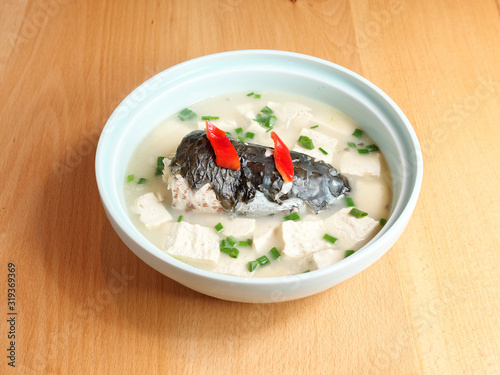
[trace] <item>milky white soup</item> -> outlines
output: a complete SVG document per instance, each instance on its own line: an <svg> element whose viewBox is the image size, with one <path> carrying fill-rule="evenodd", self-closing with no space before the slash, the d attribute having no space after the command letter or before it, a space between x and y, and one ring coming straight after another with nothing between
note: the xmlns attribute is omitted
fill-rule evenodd
<svg viewBox="0 0 500 375"><path fill-rule="evenodd" d="M131 220L141 233L156 246L176 258L193 266L214 272L245 277L272 277L297 274L323 268L341 260L367 243L382 227L389 214L392 197L391 177L382 153L361 127L339 111L322 103L305 98L282 93L264 92L258 94L238 93L210 98L187 107L194 113L191 119L189 111L182 121L177 112L157 126L137 147L128 165L124 193ZM168 187L169 162L176 153L177 147L185 135L194 130L205 129L204 116L219 117L211 122L234 137L239 137L246 142L274 147L269 130L254 120L266 105L277 119L272 128L290 149L310 155L331 165L348 180L351 190L345 195L352 200L356 209L368 215L359 218L352 215L349 201L342 197L331 207L317 214L307 207L298 212L300 220L285 220L283 213L269 216L236 216L229 214L203 214L172 209L172 194ZM312 140L313 149L306 149L297 141L301 135ZM219 234L215 228L220 223L223 228ZM158 165L158 156L167 157Z"/></svg>

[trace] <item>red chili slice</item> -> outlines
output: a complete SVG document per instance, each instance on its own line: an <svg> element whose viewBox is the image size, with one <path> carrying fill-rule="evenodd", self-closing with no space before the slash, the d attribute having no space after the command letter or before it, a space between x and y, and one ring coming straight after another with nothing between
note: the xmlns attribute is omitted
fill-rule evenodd
<svg viewBox="0 0 500 375"><path fill-rule="evenodd" d="M206 130L207 136L215 153L216 157L216 162L217 166L230 169L236 170L240 170L240 164L239 157L234 147L226 135L225 132L218 128L212 123L210 121L206 121Z"/></svg>
<svg viewBox="0 0 500 375"><path fill-rule="evenodd" d="M282 141L274 131L270 133L275 145L274 151L275 165L277 169L281 175L285 183L293 182L294 173L294 169L289 149L288 148L283 141Z"/></svg>

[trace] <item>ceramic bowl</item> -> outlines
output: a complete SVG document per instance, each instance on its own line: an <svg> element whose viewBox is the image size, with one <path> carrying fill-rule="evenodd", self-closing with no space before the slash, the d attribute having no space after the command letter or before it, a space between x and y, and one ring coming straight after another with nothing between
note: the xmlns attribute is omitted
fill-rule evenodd
<svg viewBox="0 0 500 375"><path fill-rule="evenodd" d="M421 151L415 132L404 114L392 100L376 86L352 71L322 59L289 52L265 50L243 50L210 55L194 59L169 68L146 81L125 98L108 120L101 134L96 153L96 178L102 202L109 220L124 243L144 262L166 276L198 292L221 299L243 302L279 302L306 297L323 291L359 273L372 264L388 251L405 229L416 204L422 181L423 168ZM270 278L247 278L217 274L196 268L175 259L152 244L138 231L129 218L124 200L123 188L127 164L138 143L164 119L193 103L209 97L235 92L249 92L254 90L284 92L305 96L329 104L352 118L370 135L383 151L393 178L393 195L392 210L387 223L377 235L361 249L349 257L326 268L298 275Z"/></svg>

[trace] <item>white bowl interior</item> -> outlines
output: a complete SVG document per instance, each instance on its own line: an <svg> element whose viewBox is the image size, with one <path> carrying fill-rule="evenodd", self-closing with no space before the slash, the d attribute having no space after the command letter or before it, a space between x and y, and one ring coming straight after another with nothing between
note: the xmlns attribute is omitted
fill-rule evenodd
<svg viewBox="0 0 500 375"><path fill-rule="evenodd" d="M142 259L157 270L195 290L220 298L248 302L272 302L299 298L322 291L358 273L382 256L397 239L408 222L415 205L422 179L422 156L416 135L406 117L391 99L371 83L345 68L313 57L288 52L251 50L222 53L191 60L173 67L153 77L133 91L117 108L106 124L99 142L96 158L96 175L102 201L113 227L128 246ZM128 218L123 196L124 175L132 153L140 141L155 127L166 118L195 102L226 93L251 91L279 91L305 96L331 105L356 121L374 140L384 153L393 177L393 208L388 223L363 249L346 259L325 269L303 275L265 279L251 279L220 275L197 269L176 260L155 247L143 237Z"/></svg>

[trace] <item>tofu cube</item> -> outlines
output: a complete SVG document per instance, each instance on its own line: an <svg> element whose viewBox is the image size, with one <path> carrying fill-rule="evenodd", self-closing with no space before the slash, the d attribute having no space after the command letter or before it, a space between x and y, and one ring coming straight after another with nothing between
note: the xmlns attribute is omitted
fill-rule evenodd
<svg viewBox="0 0 500 375"><path fill-rule="evenodd" d="M313 116L310 112L311 108L305 105L298 103L293 102L289 102L281 104L272 102L268 102L267 106L272 109L274 113L278 120L282 122L285 128L288 128L292 122L297 126L300 127L306 126L309 123Z"/></svg>
<svg viewBox="0 0 500 375"><path fill-rule="evenodd" d="M345 251L341 250L327 249L329 250L324 250L316 252L311 255L311 270L315 270L327 267L343 259L345 255Z"/></svg>
<svg viewBox="0 0 500 375"><path fill-rule="evenodd" d="M204 227L196 224L192 224L185 222L176 222L174 226L165 246L165 251L170 255L176 258L194 261L210 262L215 264L218 262L220 254L219 243L219 237L215 231L211 228Z"/></svg>
<svg viewBox="0 0 500 375"><path fill-rule="evenodd" d="M173 220L172 217L164 206L161 202L155 195L152 191L139 197L136 201L134 209L135 212L140 215L139 220L144 223L146 227L151 228L159 226L165 222Z"/></svg>
<svg viewBox="0 0 500 375"><path fill-rule="evenodd" d="M342 209L328 218L324 222L326 227L331 235L338 238L338 246L345 250L350 249L365 239L376 230L380 228L379 222L367 216L362 218L358 218L350 214L352 207L348 207Z"/></svg>
<svg viewBox="0 0 500 375"><path fill-rule="evenodd" d="M272 247L277 246L278 234L278 227L271 227L259 233L256 233L253 238L253 246L258 256L262 255L268 252Z"/></svg>
<svg viewBox="0 0 500 375"><path fill-rule="evenodd" d="M253 275L249 271L247 262L243 263L229 257L225 259L221 258L220 262L214 271L218 273L235 276L246 277L250 277Z"/></svg>
<svg viewBox="0 0 500 375"><path fill-rule="evenodd" d="M381 167L380 162L380 154L377 152L371 152L368 154L360 154L355 150L351 150L344 153L341 159L340 164L340 171L342 174L362 176L380 176L380 171Z"/></svg>
<svg viewBox="0 0 500 375"><path fill-rule="evenodd" d="M252 238L255 227L255 219L243 218L234 218L223 222L223 230L222 235L227 236L232 236L239 239L243 239Z"/></svg>
<svg viewBox="0 0 500 375"><path fill-rule="evenodd" d="M317 159L322 160L331 165L333 160L333 157L336 151L337 139L327 136L317 131L307 128L303 128L301 131L300 136L304 136L309 137L312 141L315 149L309 150L303 147L299 144L296 144L293 150L299 152L309 155ZM321 148L326 151L329 155L326 155L318 149Z"/></svg>
<svg viewBox="0 0 500 375"><path fill-rule="evenodd" d="M299 220L301 221L284 221L281 226L284 244L283 253L291 257L300 257L311 254L317 251L324 250L334 247L334 244L324 240L325 229L324 222L319 220L309 221Z"/></svg>
<svg viewBox="0 0 500 375"><path fill-rule="evenodd" d="M243 134L245 135L248 131L254 133L254 139L247 139L247 141L251 143L255 143L266 146L274 148L274 143L270 136L270 134L266 132L267 129L258 123L253 120L250 125L246 127Z"/></svg>
<svg viewBox="0 0 500 375"><path fill-rule="evenodd" d="M237 105L236 110L247 120L252 120L256 118L256 112L255 112L253 104L250 103L246 103L248 104Z"/></svg>

